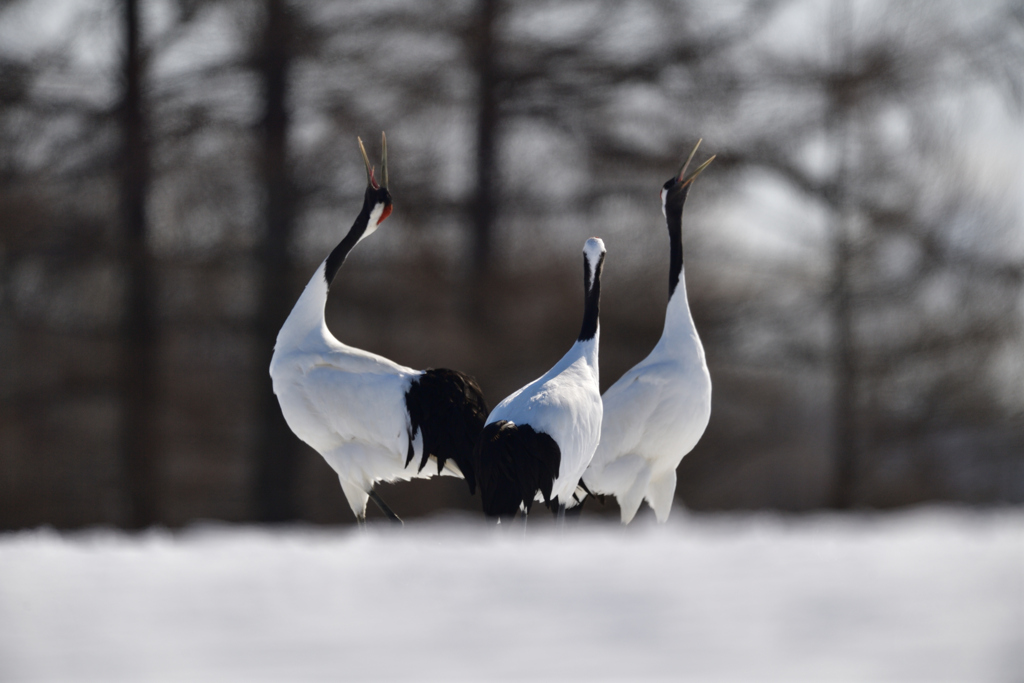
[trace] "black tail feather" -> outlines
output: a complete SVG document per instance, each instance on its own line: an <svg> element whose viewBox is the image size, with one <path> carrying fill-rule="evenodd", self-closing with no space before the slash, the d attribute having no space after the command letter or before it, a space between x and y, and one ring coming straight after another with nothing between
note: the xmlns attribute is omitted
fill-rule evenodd
<svg viewBox="0 0 1024 683"><path fill-rule="evenodd" d="M408 447L406 463L407 467L414 457L413 442L418 431L422 436L423 448L418 470L422 471L431 456L436 459L439 474L448 459L452 459L463 474L471 493L475 493L477 476L474 464L474 447L489 412L480 387L472 377L456 371L445 369L428 369L412 382L406 396L406 405L409 417Z"/></svg>
<svg viewBox="0 0 1024 683"><path fill-rule="evenodd" d="M531 425L518 425L505 421L498 421L485 427L475 450L483 509L486 515L493 517L513 517L522 505L529 512L536 495L539 491L548 507L552 504L551 495L553 482L557 478L560 465L560 448L550 435L535 431Z"/></svg>

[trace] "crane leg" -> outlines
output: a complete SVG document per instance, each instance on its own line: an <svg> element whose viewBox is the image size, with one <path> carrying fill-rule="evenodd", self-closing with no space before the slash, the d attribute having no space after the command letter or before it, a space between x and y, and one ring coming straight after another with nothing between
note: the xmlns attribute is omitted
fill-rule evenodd
<svg viewBox="0 0 1024 683"><path fill-rule="evenodd" d="M386 516L394 523L401 525L403 525L402 521L379 496L376 492L371 489L368 493L369 497Z"/></svg>

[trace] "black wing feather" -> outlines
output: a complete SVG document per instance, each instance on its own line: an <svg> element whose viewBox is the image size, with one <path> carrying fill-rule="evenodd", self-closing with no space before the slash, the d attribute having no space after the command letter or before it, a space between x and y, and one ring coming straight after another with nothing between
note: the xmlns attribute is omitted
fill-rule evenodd
<svg viewBox="0 0 1024 683"><path fill-rule="evenodd" d="M546 504L550 506L552 485L558 474L560 463L560 447L550 435L535 431L531 425L517 425L504 420L486 425L475 450L484 514L493 517L513 517L522 505L528 512L539 490Z"/></svg>
<svg viewBox="0 0 1024 683"><path fill-rule="evenodd" d="M406 404L409 420L407 467L414 457L413 441L418 430L422 433L423 450L418 469L422 471L430 456L435 456L439 474L449 458L455 461L465 478L471 494L475 492L476 474L474 464L474 447L489 412L480 387L473 378L457 371L446 369L429 369L412 381L406 395Z"/></svg>

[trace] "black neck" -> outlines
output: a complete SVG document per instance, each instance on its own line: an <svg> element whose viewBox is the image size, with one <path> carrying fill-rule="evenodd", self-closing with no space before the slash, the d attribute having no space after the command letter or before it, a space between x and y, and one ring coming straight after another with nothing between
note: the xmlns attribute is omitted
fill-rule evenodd
<svg viewBox="0 0 1024 683"><path fill-rule="evenodd" d="M583 321L578 341L586 341L594 338L598 329L600 298L600 281L605 255L601 254L592 274L586 255L584 258L585 306Z"/></svg>
<svg viewBox="0 0 1024 683"><path fill-rule="evenodd" d="M326 260L325 271L325 280L329 288L335 277L351 250L359 241L367 229L372 207L364 202L363 208L350 229L348 233L332 251Z"/></svg>
<svg viewBox="0 0 1024 683"><path fill-rule="evenodd" d="M678 207L666 206L666 218L670 241L669 299L673 296L679 282L684 260L684 253L681 233L682 211L681 203Z"/></svg>

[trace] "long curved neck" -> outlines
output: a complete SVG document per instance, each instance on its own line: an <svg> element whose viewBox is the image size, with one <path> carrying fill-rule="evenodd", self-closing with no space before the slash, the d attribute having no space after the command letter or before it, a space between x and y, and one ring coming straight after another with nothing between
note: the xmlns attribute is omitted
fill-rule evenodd
<svg viewBox="0 0 1024 683"><path fill-rule="evenodd" d="M695 334L695 327L690 309L688 304L687 291L685 279L685 269L680 268L677 285L670 296L666 309L665 324L662 337Z"/></svg>
<svg viewBox="0 0 1024 683"><path fill-rule="evenodd" d="M670 242L669 295L663 332L658 344L662 351L674 355L693 355L694 359L703 360L703 349L699 339L688 303L685 275L683 246L681 231L682 206L677 207L666 207L666 219Z"/></svg>
<svg viewBox="0 0 1024 683"><path fill-rule="evenodd" d="M604 257L603 253L593 262L589 261L585 253L584 258L584 314L580 332L574 344L556 365L548 372L547 376L555 376L582 357L596 378L599 372L598 360L600 331L599 319L600 295L600 281Z"/></svg>
<svg viewBox="0 0 1024 683"><path fill-rule="evenodd" d="M684 262L684 252L681 232L682 214L682 206L677 207L666 207L665 213L670 242L669 296L672 298L681 279Z"/></svg>
<svg viewBox="0 0 1024 683"><path fill-rule="evenodd" d="M323 275L326 287L329 288L352 248L364 237L368 235L367 228L370 222L372 210L365 202L363 208L347 234L332 251L324 262L325 269Z"/></svg>
<svg viewBox="0 0 1024 683"><path fill-rule="evenodd" d="M368 234L367 229L372 217L372 210L365 203L363 208L347 234L320 265L306 286L278 334L276 348L281 348L286 345L299 345L312 334L316 333L323 337L329 336L325 319L325 309L329 288L352 248L364 237Z"/></svg>
<svg viewBox="0 0 1024 683"><path fill-rule="evenodd" d="M584 256L584 278L585 288L584 315L580 333L577 340L581 342L595 338L599 330L600 296L600 285L603 257L601 255L601 260L592 267Z"/></svg>

